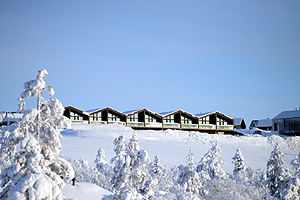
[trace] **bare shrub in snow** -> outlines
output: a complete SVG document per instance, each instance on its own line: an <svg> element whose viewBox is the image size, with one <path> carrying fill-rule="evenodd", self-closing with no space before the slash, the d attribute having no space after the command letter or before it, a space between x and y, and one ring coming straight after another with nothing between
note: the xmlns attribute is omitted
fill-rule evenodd
<svg viewBox="0 0 300 200"><path fill-rule="evenodd" d="M1 184L2 190L0 198L17 199L64 199L63 195L60 190L64 185L64 179L68 180L74 177L74 172L70 164L65 160L58 156L60 151L61 145L60 140L62 137L59 128L70 128L70 120L63 116L64 108L58 99L52 98L46 100L42 97L44 89L48 89L50 95L54 94L52 87L45 84L44 77L48 74L46 70L42 70L38 72L36 80L27 81L24 85L24 91L19 99L20 103L19 110L24 112L23 118L17 125L16 129L12 132L4 137L5 143L9 146L8 153L14 156L12 165L3 170L1 174L2 180ZM37 96L37 108L25 110L25 103L24 98L34 97Z"/></svg>

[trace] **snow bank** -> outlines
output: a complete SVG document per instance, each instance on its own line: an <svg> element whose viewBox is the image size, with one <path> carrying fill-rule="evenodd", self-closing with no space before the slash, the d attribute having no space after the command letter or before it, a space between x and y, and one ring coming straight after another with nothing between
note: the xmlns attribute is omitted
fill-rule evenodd
<svg viewBox="0 0 300 200"><path fill-rule="evenodd" d="M66 184L66 185L62 190L62 191L64 195L67 199L78 200L84 200L89 199L94 200L101 199L106 195L111 195L112 193L94 184L90 183L84 183L80 182L82 183L76 183L75 187L70 184Z"/></svg>

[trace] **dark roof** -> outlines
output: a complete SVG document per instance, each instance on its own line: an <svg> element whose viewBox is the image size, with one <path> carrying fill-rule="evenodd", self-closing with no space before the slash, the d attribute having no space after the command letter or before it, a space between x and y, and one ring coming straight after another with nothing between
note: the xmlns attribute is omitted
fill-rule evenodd
<svg viewBox="0 0 300 200"><path fill-rule="evenodd" d="M275 117L272 119L277 119L292 118L300 118L300 110L294 110L292 111L284 111L279 114Z"/></svg>

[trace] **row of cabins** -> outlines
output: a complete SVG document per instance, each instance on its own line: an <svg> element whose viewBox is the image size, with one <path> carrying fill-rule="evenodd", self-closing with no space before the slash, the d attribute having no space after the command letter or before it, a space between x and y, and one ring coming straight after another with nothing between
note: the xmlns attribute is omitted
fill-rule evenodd
<svg viewBox="0 0 300 200"><path fill-rule="evenodd" d="M180 110L173 111L169 112L159 113L159 114L151 111L147 109L143 109L135 110L124 112L120 112L109 107L91 110L87 111L83 111L79 109L72 106L65 107L64 115L69 118L70 118L72 122L76 122L92 124L111 124L126 125L131 127L134 129L168 129L191 130L203 131L211 133L217 133L222 134L227 133L234 134L234 123L235 119L217 111L205 113L202 113L194 115L184 111Z"/></svg>

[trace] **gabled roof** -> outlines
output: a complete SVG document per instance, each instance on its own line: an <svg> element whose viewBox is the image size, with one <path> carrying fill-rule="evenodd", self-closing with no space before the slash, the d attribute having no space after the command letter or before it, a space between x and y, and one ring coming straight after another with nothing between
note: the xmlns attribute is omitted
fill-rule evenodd
<svg viewBox="0 0 300 200"><path fill-rule="evenodd" d="M72 108L70 109L76 110L76 111L86 115L90 115L88 113L73 106L69 105L70 106L66 106L65 109L66 110L68 108Z"/></svg>
<svg viewBox="0 0 300 200"><path fill-rule="evenodd" d="M136 113L137 112L142 110L144 109L133 109L135 110L131 110L123 112L123 113L127 115Z"/></svg>
<svg viewBox="0 0 300 200"><path fill-rule="evenodd" d="M279 114L275 117L272 119L277 119L292 118L300 118L300 110L294 110L292 111L284 111Z"/></svg>
<svg viewBox="0 0 300 200"><path fill-rule="evenodd" d="M175 110L173 111L158 113L163 117L170 115L175 114L179 112L181 112L193 118L197 118L198 117L188 112L184 111L180 109L181 110Z"/></svg>
<svg viewBox="0 0 300 200"><path fill-rule="evenodd" d="M223 116L224 117L229 119L234 120L234 118L230 116L224 114L218 111L211 111L213 112L209 112L196 114L194 115L200 118L211 115L216 113Z"/></svg>
<svg viewBox="0 0 300 200"><path fill-rule="evenodd" d="M119 114L120 115L125 116L125 114L121 112L116 110L109 107L105 107L103 108L99 108L93 109L86 111L89 115L93 113L99 112L105 110L110 110L114 112Z"/></svg>
<svg viewBox="0 0 300 200"><path fill-rule="evenodd" d="M242 118L235 118L234 125L241 125L241 124L244 119Z"/></svg>
<svg viewBox="0 0 300 200"><path fill-rule="evenodd" d="M258 127L268 127L272 126L272 119L262 119L258 120L257 128Z"/></svg>
<svg viewBox="0 0 300 200"><path fill-rule="evenodd" d="M129 111L122 112L128 116L129 115L130 115L140 112L145 111L150 113L160 118L162 118L162 116L161 115L157 113L152 111L145 108L141 109L137 109Z"/></svg>

